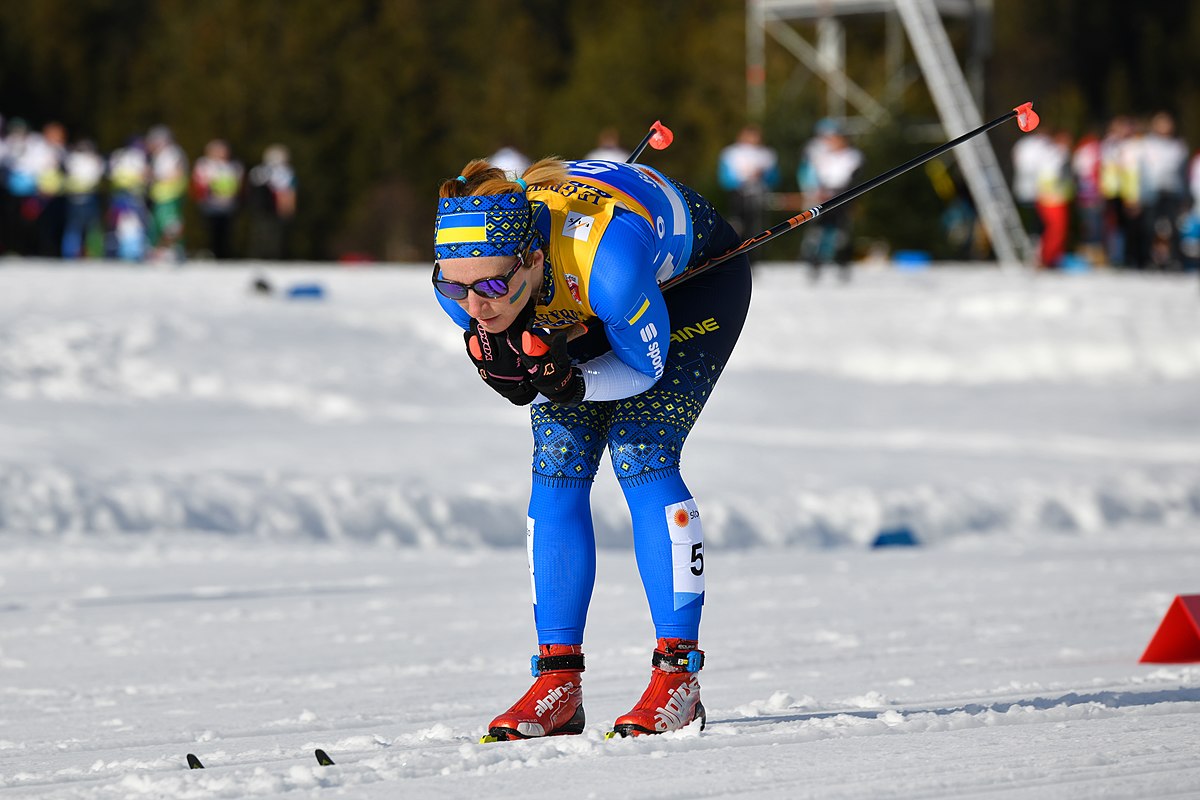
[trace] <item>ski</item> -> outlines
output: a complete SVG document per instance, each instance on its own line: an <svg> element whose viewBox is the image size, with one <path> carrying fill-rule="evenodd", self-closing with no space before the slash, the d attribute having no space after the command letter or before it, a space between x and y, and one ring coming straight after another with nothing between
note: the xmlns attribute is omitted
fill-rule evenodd
<svg viewBox="0 0 1200 800"><path fill-rule="evenodd" d="M317 748L314 753L318 765L323 766L333 766L335 763L324 749ZM205 769L204 765L196 755L188 752L186 759L189 769Z"/></svg>

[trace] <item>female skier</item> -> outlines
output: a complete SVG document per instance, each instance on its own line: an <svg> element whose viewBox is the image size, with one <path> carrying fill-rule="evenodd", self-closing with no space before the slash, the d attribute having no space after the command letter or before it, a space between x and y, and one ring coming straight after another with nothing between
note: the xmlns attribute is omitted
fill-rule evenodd
<svg viewBox="0 0 1200 800"><path fill-rule="evenodd" d="M517 179L479 159L439 187L433 279L439 303L464 332L468 353L484 382L515 405L530 404L534 447L527 539L539 652L532 660L533 686L490 725L486 741L582 733L585 721L581 687L585 619L595 580L595 544L589 494L605 446L632 516L634 550L657 637L649 685L633 709L615 721L612 732L625 735L668 732L705 719L697 675L705 660L697 641L704 594L704 550L700 513L680 474L681 450L734 347L749 307L752 274L744 254L663 293L658 285L738 245L737 235L700 194L646 166L595 160L566 162L551 158L534 163Z"/></svg>

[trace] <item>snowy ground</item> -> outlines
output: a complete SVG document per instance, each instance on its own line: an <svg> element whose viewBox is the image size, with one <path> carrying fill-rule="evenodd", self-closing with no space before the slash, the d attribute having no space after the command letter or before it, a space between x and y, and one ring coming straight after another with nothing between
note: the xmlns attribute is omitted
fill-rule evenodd
<svg viewBox="0 0 1200 800"><path fill-rule="evenodd" d="M749 323L733 362L688 445L684 472L705 516L709 594L702 639L710 659L702 677L709 729L607 743L601 733L645 688L651 636L616 485L604 466L595 493L602 551L587 640L589 732L580 737L487 746L474 744L486 722L526 688L533 641L523 547L529 436L524 413L498 400L473 376L456 333L430 298L427 270L272 270L275 288L320 284L320 302L250 294L253 268L148 269L0 263L0 798L519 797L558 791L581 797L1200 797L1200 665L1143 665L1136 662L1175 594L1200 594L1200 296L1193 276L1041 275L976 268L913 273L862 270L851 285L809 284L796 268L761 267ZM871 551L876 533L906 524L925 546ZM317 767L313 748L326 748L338 765ZM189 751L208 769L186 769Z"/></svg>

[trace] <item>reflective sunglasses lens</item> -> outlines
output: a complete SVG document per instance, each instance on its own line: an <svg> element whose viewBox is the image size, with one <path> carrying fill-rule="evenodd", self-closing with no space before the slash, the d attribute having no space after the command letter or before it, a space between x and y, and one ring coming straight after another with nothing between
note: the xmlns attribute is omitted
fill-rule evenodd
<svg viewBox="0 0 1200 800"><path fill-rule="evenodd" d="M435 287L439 293L451 300L460 300L465 299L468 293L468 289L458 284L448 282L441 280L435 281Z"/></svg>
<svg viewBox="0 0 1200 800"><path fill-rule="evenodd" d="M494 299L502 297L508 293L509 288L507 282L501 278L490 278L478 282L473 286L479 293L490 299Z"/></svg>

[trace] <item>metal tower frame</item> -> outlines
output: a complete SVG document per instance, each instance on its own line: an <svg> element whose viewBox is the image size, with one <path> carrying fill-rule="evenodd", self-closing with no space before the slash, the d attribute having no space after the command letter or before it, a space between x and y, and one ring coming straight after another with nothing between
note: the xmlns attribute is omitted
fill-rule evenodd
<svg viewBox="0 0 1200 800"><path fill-rule="evenodd" d="M846 118L849 106L869 125L880 125L889 119L887 108L852 80L845 70L845 35L839 18L851 14L881 13L888 14L887 55L890 76L901 76L904 57L903 36L908 40L937 109L945 137L954 138L983 123L979 108L983 82L981 61L973 58L967 73L960 64L944 27L942 16L969 18L982 13L990 18L993 0L747 0L746 36L748 113L752 119L761 119L765 108L765 45L768 34L813 73L822 78L828 86L829 116ZM1033 251L989 138L983 135L953 150L998 259L1003 263L1032 263ZM794 20L817 20L817 44L810 43L787 22ZM898 94L902 87L894 83L888 94Z"/></svg>

